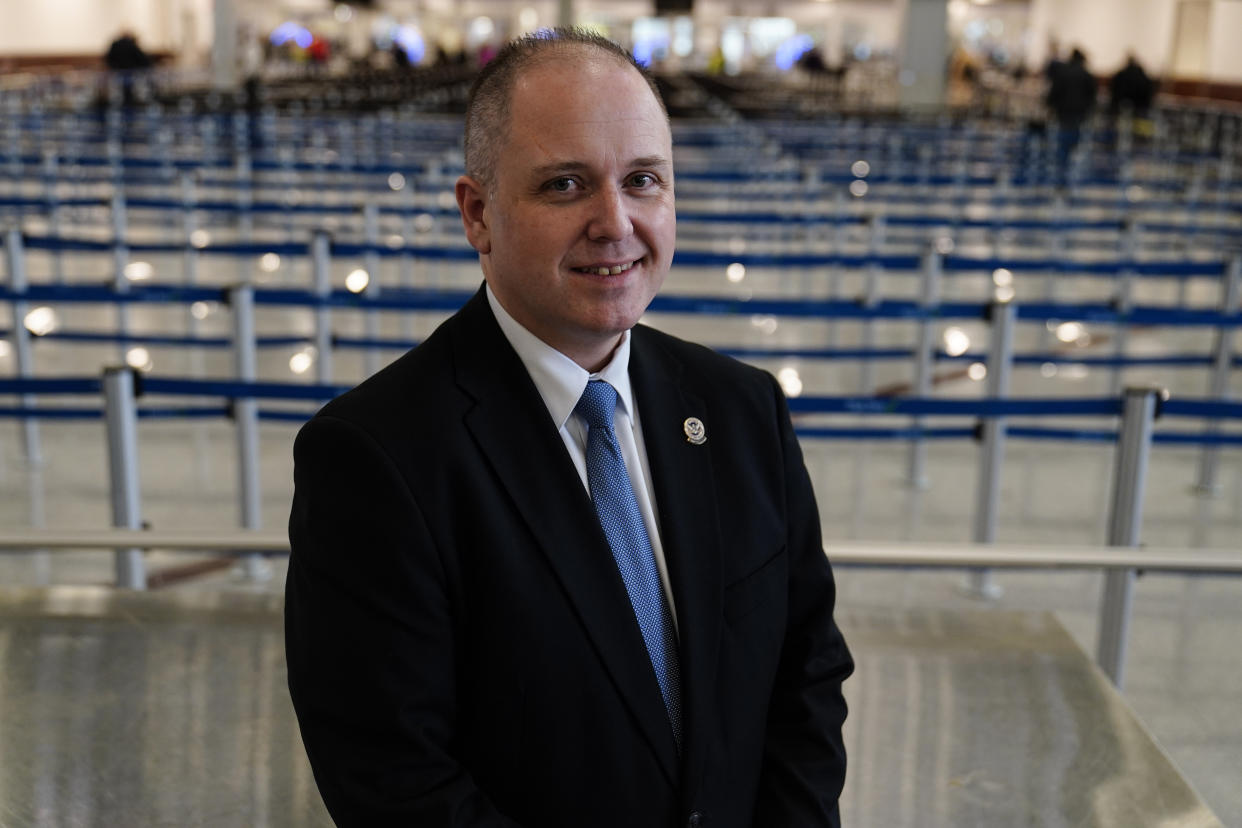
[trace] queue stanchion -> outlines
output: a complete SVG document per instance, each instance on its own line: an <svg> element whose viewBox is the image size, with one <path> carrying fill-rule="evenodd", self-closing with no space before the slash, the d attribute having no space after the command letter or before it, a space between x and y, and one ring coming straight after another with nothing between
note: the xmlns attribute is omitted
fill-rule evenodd
<svg viewBox="0 0 1242 828"><path fill-rule="evenodd" d="M408 291L416 287L415 263L412 253L412 247L416 240L418 216L416 194L415 177L412 171L406 178L406 204L403 225L403 244L399 260L400 273L399 284ZM402 313L402 330L407 340L415 336L415 311L407 310Z"/></svg>
<svg viewBox="0 0 1242 828"><path fill-rule="evenodd" d="M1138 250L1139 224L1133 217L1127 216L1124 222L1119 247L1120 259L1128 265L1119 270L1114 303L1120 318L1113 330L1114 356L1121 360L1127 355L1129 339L1129 324L1125 317L1129 315L1133 307L1133 289L1136 276L1132 265L1136 258ZM1119 395L1122 389L1124 368L1119 363L1112 368L1110 386L1110 394Z"/></svg>
<svg viewBox="0 0 1242 828"><path fill-rule="evenodd" d="M277 179L283 192L283 201L286 206L293 206L300 200L301 194L298 188L298 178L294 166L295 152L292 147L282 144L277 147L277 161L279 168ZM291 210L286 210L285 241L291 244L296 236L295 223L295 212ZM291 270L285 273L290 274Z"/></svg>
<svg viewBox="0 0 1242 828"><path fill-rule="evenodd" d="M31 334L24 323L30 307L25 299L15 299L11 305L13 347L16 359L16 375L23 379L32 377L34 373L33 355L31 345ZM28 282L22 234L19 227L10 227L5 234L5 256L10 286L15 293L24 294L28 288ZM40 467L43 461L38 420L32 417L22 419L23 445L28 465L32 467ZM33 395L21 395L20 400L23 407L33 407L36 403Z"/></svg>
<svg viewBox="0 0 1242 828"><path fill-rule="evenodd" d="M444 177L441 162L437 159L429 159L426 164L423 177L427 192L435 194L435 200L430 208L433 221L428 232L428 241L432 246L441 247L446 241L441 222L437 214L439 210L449 206L443 189ZM444 287L446 267L442 259L432 258L428 260L429 286L438 289Z"/></svg>
<svg viewBox="0 0 1242 828"><path fill-rule="evenodd" d="M1001 416L981 419L980 430L981 442L978 473L973 541L977 543L994 543L1007 434L1007 420ZM987 368L987 394L990 399L1005 399L1009 395L1013 361L1017 308L1014 302L998 298L990 306L990 318L992 329ZM967 587L970 594L982 599L998 599L1003 593L1003 588L996 583L990 569L976 569L969 573Z"/></svg>
<svg viewBox="0 0 1242 828"><path fill-rule="evenodd" d="M20 101L16 95L7 95L5 99L5 133L4 142L7 159L6 168L11 184L11 192L15 197L20 195L22 174L21 151L21 108Z"/></svg>
<svg viewBox="0 0 1242 828"><path fill-rule="evenodd" d="M236 187L237 230L238 241L243 245L249 245L253 239L253 193L251 188L252 176L252 163L249 151L248 137L245 131L246 117L242 115L242 120L234 123L235 130L242 129L242 135L234 134L234 141L238 152L235 165ZM243 253L238 256L238 278L242 283L249 284L253 282L253 258Z"/></svg>
<svg viewBox="0 0 1242 828"><path fill-rule="evenodd" d="M364 268L369 276L362 292L367 299L377 299L380 293L379 220L379 206L373 201L368 201L363 208L364 234L366 249L364 256ZM380 335L379 312L372 308L364 311L363 320L364 337L374 342ZM380 369L380 352L376 347L370 346L364 351L363 358L364 375L369 376Z"/></svg>
<svg viewBox="0 0 1242 828"><path fill-rule="evenodd" d="M1011 173L1007 168L1002 170L997 174L995 184L993 188L992 207L993 222L989 232L989 239L992 255L998 258L1002 256L1006 240L1006 222L1004 206L1010 199L1012 186Z"/></svg>
<svg viewBox="0 0 1242 828"><path fill-rule="evenodd" d="M128 262L126 200L123 186L118 183L114 188L111 203L113 270L113 287L118 294L129 293L129 282L125 272ZM126 355L126 345L124 339L129 329L129 320L128 305L122 301L118 301L115 308L116 330L119 336L118 345L120 358L124 362Z"/></svg>
<svg viewBox="0 0 1242 828"><path fill-rule="evenodd" d="M1227 225L1232 215L1230 194L1233 189L1234 158L1242 153L1242 137L1238 133L1238 122L1235 120L1230 122L1232 129L1229 135L1222 137L1222 150L1219 155L1216 173L1215 218L1218 225Z"/></svg>
<svg viewBox="0 0 1242 828"><path fill-rule="evenodd" d="M332 380L332 346L331 313L330 307L325 302L316 306L314 313L314 339L316 354L316 378L320 384L330 384ZM311 250L313 281L313 293L322 300L326 300L331 294L330 236L325 232L317 230L312 239Z"/></svg>
<svg viewBox="0 0 1242 828"><path fill-rule="evenodd" d="M44 152L42 172L44 177L44 199L48 225L48 234L53 238L59 238L61 213L58 194L59 162L55 149L49 149ZM63 255L60 250L53 250L51 256L54 281L58 284L64 283Z"/></svg>
<svg viewBox="0 0 1242 828"><path fill-rule="evenodd" d="M935 331L936 324L930 316L923 317L919 324L918 341L915 352L915 371L912 392L915 397L925 398L931 395L934 369ZM941 255L932 242L924 253L922 261L922 294L920 305L928 314L940 303L943 264ZM915 489L924 490L929 486L926 471L926 443L920 436L915 436L910 443L907 483ZM918 433L926 423L924 417L915 417L912 421L912 430Z"/></svg>
<svg viewBox="0 0 1242 828"><path fill-rule="evenodd" d="M254 397L240 397L233 400L232 413L236 428L240 515L241 528L249 530L261 529L261 490L259 462L258 403ZM240 284L231 288L228 295L233 317L235 372L236 379L245 383L254 383L257 378L257 346L253 287L248 284ZM271 577L270 568L262 556L252 553L242 556L243 577L255 582L266 581Z"/></svg>
<svg viewBox="0 0 1242 828"><path fill-rule="evenodd" d="M833 214L834 226L831 245L831 253L839 257L845 255L848 235L847 231L848 221L844 189L837 189L833 202ZM828 268L827 298L831 301L839 299L841 293L842 265L835 263ZM827 347L835 348L838 343L839 321L830 321L828 325L825 341Z"/></svg>
<svg viewBox="0 0 1242 828"><path fill-rule="evenodd" d="M874 262L867 266L862 303L865 308L872 309L878 305L880 298L880 287L879 283L884 271L883 266ZM869 244L869 254L873 257L878 257L883 249L886 233L886 224L882 213L872 214L869 224L870 237ZM860 393L870 396L873 392L875 385L875 369L873 360L865 359L860 364ZM875 321L868 319L862 323L860 347L867 352L875 348Z"/></svg>
<svg viewBox="0 0 1242 828"><path fill-rule="evenodd" d="M142 525L137 432L136 371L129 367L111 367L104 370L103 380L110 488L112 505L113 526L122 529L141 529ZM146 589L145 564L141 548L117 548L115 552L114 568L117 587L141 590Z"/></svg>
<svg viewBox="0 0 1242 828"><path fill-rule="evenodd" d="M1055 259L1054 267L1045 272L1044 281L1043 301L1048 304L1058 303L1059 280L1064 274L1062 255L1067 248L1068 234L1065 226L1068 221L1068 203L1064 193L1058 192L1054 197L1050 219L1051 231L1048 241L1048 250ZM1046 324L1039 335L1039 347L1042 352L1051 348L1052 338L1051 331Z"/></svg>
<svg viewBox="0 0 1242 828"><path fill-rule="evenodd" d="M198 250L195 244L197 225L196 211L197 195L193 176L188 173L181 176L180 183L182 211L182 230L184 249L182 260L182 281L188 288L198 283ZM191 313L188 318L188 329L194 333L196 319Z"/></svg>
<svg viewBox="0 0 1242 828"><path fill-rule="evenodd" d="M930 197L932 192L931 179L931 169L934 151L931 143L922 143L918 151L918 170L917 174L919 194L924 197Z"/></svg>
<svg viewBox="0 0 1242 828"><path fill-rule="evenodd" d="M34 416L27 416L22 421L23 446L26 458L30 500L29 519L32 528L46 527L46 502L43 474L43 458L39 422ZM28 308L27 301L15 299L11 305L13 346L16 359L16 375L23 379L32 377L34 373L33 355L31 347L31 334L24 324ZM10 285L15 293L24 293L28 287L21 231L15 227L6 231L4 244ZM29 559L36 584L45 585L51 581L51 560L47 550L35 549L30 552ZM36 407L36 397L30 394L23 394L18 398L22 407L29 409Z"/></svg>
<svg viewBox="0 0 1242 828"><path fill-rule="evenodd" d="M1218 328L1207 397L1214 400L1223 401L1227 396L1236 336L1234 328L1223 325ZM1226 267L1222 286L1220 310L1224 314L1239 313L1242 299L1242 255L1235 255ZM1204 445L1200 453L1198 473L1195 490L1202 495L1213 496L1218 492L1219 445ZM1215 436L1220 430L1220 421L1211 419L1205 424L1204 436Z"/></svg>
<svg viewBox="0 0 1242 828"><path fill-rule="evenodd" d="M1124 391L1121 427L1117 445L1107 543L1117 547L1135 547L1139 545L1143 502L1154 421L1159 414L1160 404L1167 399L1167 391L1149 387L1132 388ZM1132 568L1113 567L1105 570L1098 625L1096 659L1098 664L1119 690L1124 686L1127 641L1136 571Z"/></svg>

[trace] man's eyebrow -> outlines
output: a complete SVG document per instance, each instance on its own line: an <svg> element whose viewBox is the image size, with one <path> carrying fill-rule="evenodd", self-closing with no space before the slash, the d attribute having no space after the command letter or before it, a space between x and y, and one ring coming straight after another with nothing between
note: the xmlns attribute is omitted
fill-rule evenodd
<svg viewBox="0 0 1242 828"><path fill-rule="evenodd" d="M590 165L584 162L572 161L554 162L534 167L531 172L533 177L541 178L564 174L589 171ZM627 168L666 167L672 167L669 159L661 155L652 155L633 159L627 164Z"/></svg>
<svg viewBox="0 0 1242 828"><path fill-rule="evenodd" d="M637 158L632 160L630 166L633 167L652 167L671 166L671 161L663 156L656 155Z"/></svg>
<svg viewBox="0 0 1242 828"><path fill-rule="evenodd" d="M534 167L531 172L533 177L541 178L561 174L579 172L586 170L589 166L583 162L565 161L563 162L554 162Z"/></svg>

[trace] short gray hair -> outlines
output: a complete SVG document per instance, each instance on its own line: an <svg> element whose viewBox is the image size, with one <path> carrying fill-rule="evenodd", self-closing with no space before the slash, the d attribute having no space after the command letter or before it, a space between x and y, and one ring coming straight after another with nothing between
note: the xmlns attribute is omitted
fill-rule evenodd
<svg viewBox="0 0 1242 828"><path fill-rule="evenodd" d="M667 110L651 74L618 44L592 31L575 27L560 27L540 30L508 42L481 71L471 86L466 112L464 138L465 172L487 187L491 187L500 150L507 137L509 124L509 104L515 83L524 72L549 60L581 54L589 50L615 59L619 64L635 68L647 83L666 118Z"/></svg>

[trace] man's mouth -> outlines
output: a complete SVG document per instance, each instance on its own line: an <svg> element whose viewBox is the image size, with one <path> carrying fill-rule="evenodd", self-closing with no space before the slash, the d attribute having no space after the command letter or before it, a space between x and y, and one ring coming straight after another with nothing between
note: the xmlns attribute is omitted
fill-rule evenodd
<svg viewBox="0 0 1242 828"><path fill-rule="evenodd" d="M636 260L625 264L609 266L599 266L579 267L571 268L575 271L592 275L604 276L613 275L618 275L627 271L637 264L641 260Z"/></svg>

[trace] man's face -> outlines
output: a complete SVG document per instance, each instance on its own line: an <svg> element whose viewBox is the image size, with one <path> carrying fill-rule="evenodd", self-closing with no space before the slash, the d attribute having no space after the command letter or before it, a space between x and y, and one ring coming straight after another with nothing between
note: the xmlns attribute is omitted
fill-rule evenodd
<svg viewBox="0 0 1242 828"><path fill-rule="evenodd" d="M509 136L500 148L491 191L465 176L456 185L469 243L480 252L483 273L502 306L529 331L591 371L606 363L622 334L637 322L667 275L676 239L671 138L665 116L643 78L631 67L586 52L581 59L550 61L525 72L511 92Z"/></svg>

